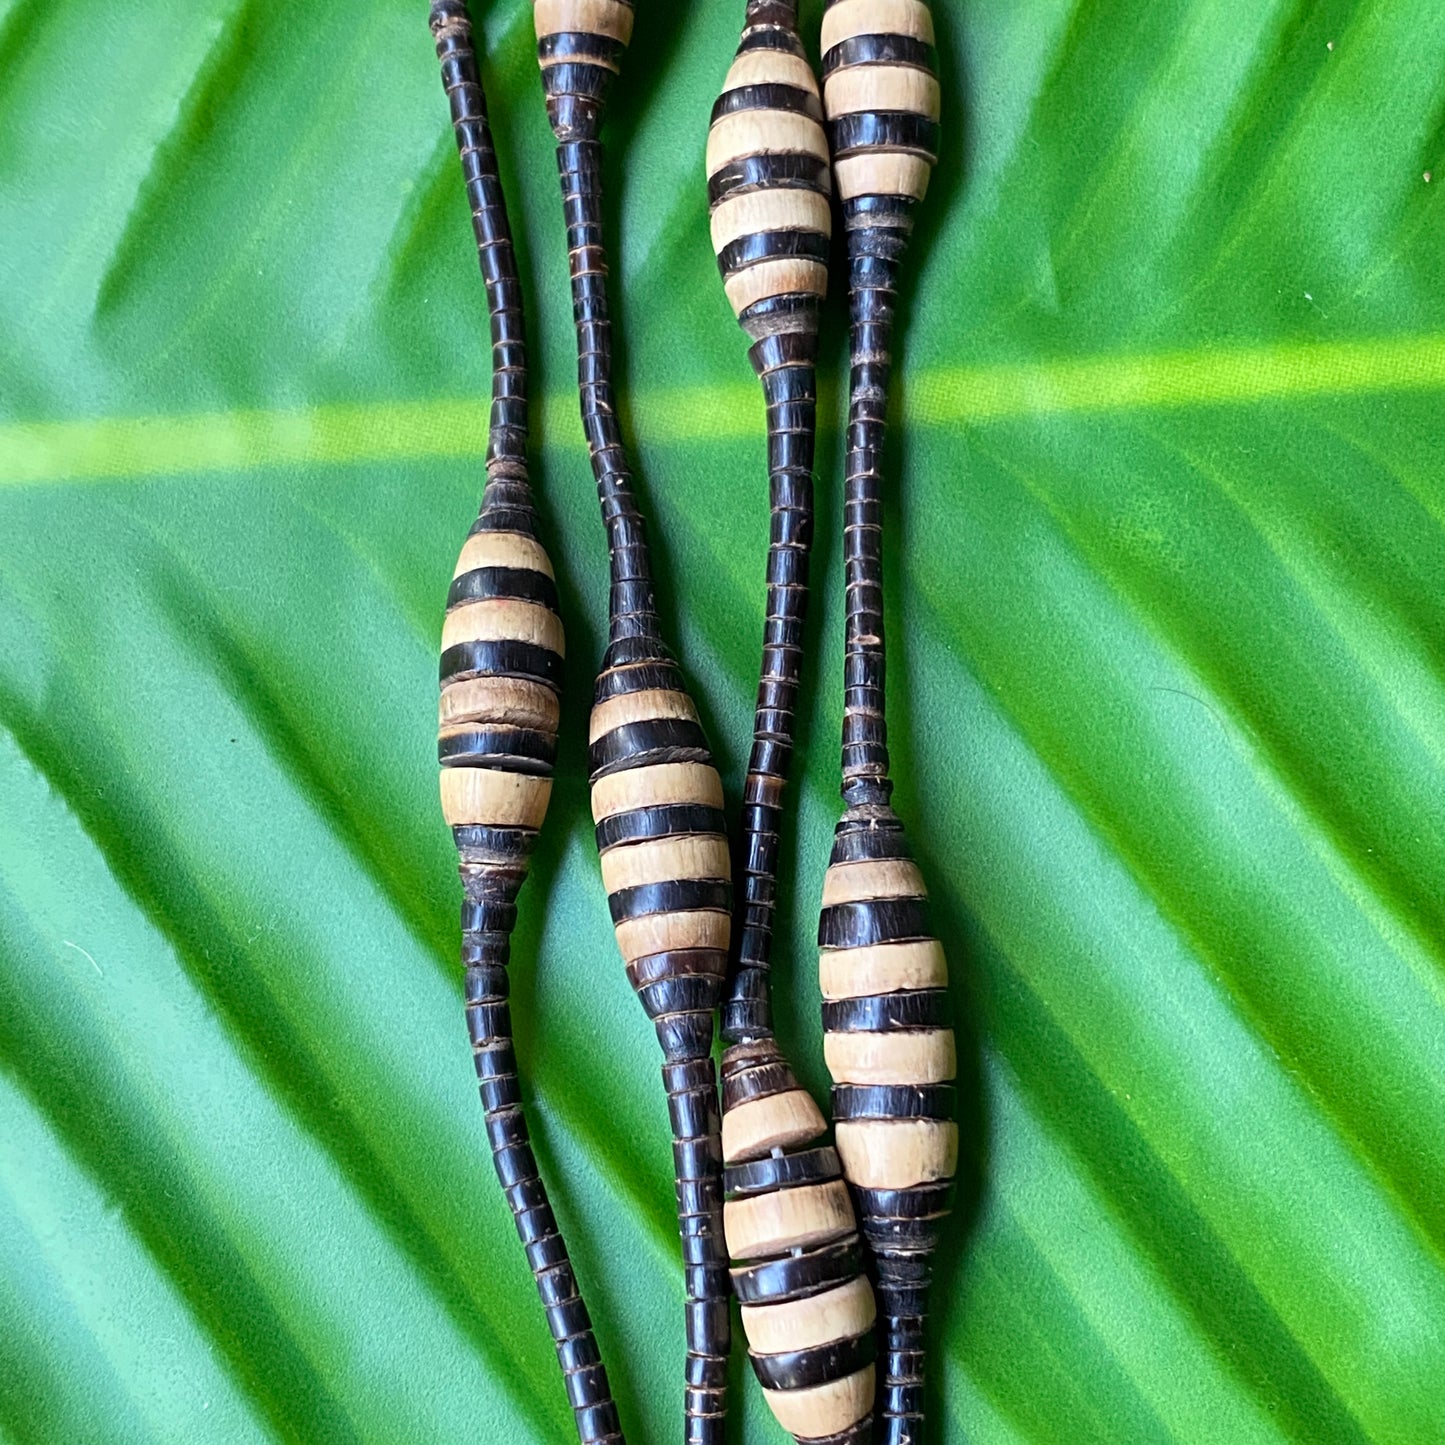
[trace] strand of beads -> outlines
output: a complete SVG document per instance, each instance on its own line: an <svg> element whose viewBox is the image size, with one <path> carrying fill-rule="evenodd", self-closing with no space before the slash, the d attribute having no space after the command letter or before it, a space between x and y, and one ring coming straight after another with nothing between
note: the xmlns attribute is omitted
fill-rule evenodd
<svg viewBox="0 0 1445 1445"><path fill-rule="evenodd" d="M719 779L681 673L660 636L647 542L616 420L602 222L600 123L605 93L632 32L633 8L626 0L536 0L534 18L548 115L557 141L577 337L580 407L611 556L610 639L596 687L591 726L592 805L605 888L627 974L658 1034L673 1134L677 1203L685 1269L687 1346L685 1424L687 1445L722 1445L730 1332L727 1262L723 1238L720 1121L711 1045L727 967L731 902L730 866Z"/></svg>
<svg viewBox="0 0 1445 1445"><path fill-rule="evenodd" d="M622 1432L585 1303L535 1160L521 1101L508 1000L508 965L518 897L549 799L558 725L563 638L552 568L539 538L526 467L527 402L520 287L468 15L463 0L434 0L429 17L466 183L488 302L493 350L493 390L483 500L454 572L443 629L438 743L443 811L456 843L464 892L462 916L466 1012L494 1162L543 1302L582 1445L622 1445Z"/></svg>
<svg viewBox="0 0 1445 1445"><path fill-rule="evenodd" d="M749 0L740 45L712 113L707 152L712 239L726 293L751 344L748 355L762 383L767 411L771 525L763 651L752 751L743 802L745 874L739 910L740 943L723 1010L723 1152L725 1163L725 1228L752 1366L775 1417L799 1440L863 1442L871 1436L875 1310L871 1288L861 1272L856 1223L835 1150L823 1142L827 1124L779 1051L771 1029L769 974L782 796L793 748L812 526L818 304L825 292L831 220L827 145L816 81L797 36L795 0Z"/></svg>
<svg viewBox="0 0 1445 1445"><path fill-rule="evenodd" d="M938 1224L950 1207L957 1152L954 1089L956 1067L943 950L928 928L924 885L892 806L885 719L880 471L898 267L937 152L939 89L935 75L932 18L923 0L831 0L823 18L824 102L847 241L851 335L850 404L845 496L847 617L842 791L845 803L825 881L819 933L825 1055L832 1076L837 1145L875 1260L886 1341L882 1420L885 1445L919 1441L923 1426L924 1322Z"/></svg>

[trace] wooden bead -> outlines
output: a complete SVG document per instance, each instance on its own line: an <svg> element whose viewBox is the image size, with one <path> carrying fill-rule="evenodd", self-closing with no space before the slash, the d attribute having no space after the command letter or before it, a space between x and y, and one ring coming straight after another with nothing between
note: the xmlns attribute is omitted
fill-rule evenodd
<svg viewBox="0 0 1445 1445"><path fill-rule="evenodd" d="M456 844L463 887L462 948L466 1018L495 1169L539 1290L581 1445L623 1445L622 1431L587 1309L531 1146L513 1045L507 968L518 897L549 798L560 710L557 692L564 644L553 571L538 535L527 474L526 361L521 312L521 291L466 5L462 0L433 0L430 22L462 167L488 300L493 358L492 400L486 452L487 481L479 514L453 571L442 638L437 736L443 812Z"/></svg>
<svg viewBox="0 0 1445 1445"><path fill-rule="evenodd" d="M742 1306L741 1317L750 1347L756 1353L765 1354L810 1348L864 1334L872 1329L876 1316L874 1297L866 1278L859 1276L840 1286L801 1299L763 1306Z"/></svg>
<svg viewBox="0 0 1445 1445"><path fill-rule="evenodd" d="M857 1229L846 1185L839 1179L824 1184L777 1191L756 1197L728 1201L724 1208L724 1225L729 1253L735 1261L771 1257L845 1238Z"/></svg>
<svg viewBox="0 0 1445 1445"><path fill-rule="evenodd" d="M867 1120L840 1122L835 1127L837 1146L846 1177L860 1189L900 1190L951 1179L957 1168L957 1127L954 1122L932 1119L904 1119L900 1120Z"/></svg>
<svg viewBox="0 0 1445 1445"><path fill-rule="evenodd" d="M550 797L552 779L481 767L446 768L441 774L441 796L444 815L449 826L477 825L496 828L540 829Z"/></svg>
<svg viewBox="0 0 1445 1445"><path fill-rule="evenodd" d="M552 609L532 602L501 598L492 598L463 604L448 610L441 640L444 648L471 641L513 641L546 649L561 658L564 654L564 644L560 619Z"/></svg>
<svg viewBox="0 0 1445 1445"><path fill-rule="evenodd" d="M743 1104L724 1112L722 1124L722 1144L724 1161L730 1163L759 1157L775 1149L796 1148L821 1136L827 1127L816 1103L806 1091L793 1090Z"/></svg>
<svg viewBox="0 0 1445 1445"><path fill-rule="evenodd" d="M817 84L791 23L780 7L751 7L738 51L712 115L705 156L712 216L712 238L726 292L736 314L748 325L752 308L784 298L820 297L826 292L831 213L828 203L828 146Z"/></svg>
<svg viewBox="0 0 1445 1445"><path fill-rule="evenodd" d="M495 568L503 568L514 571L534 571L554 581L554 572L547 553L535 536L521 533L504 531L474 531L468 536L460 554L454 573L454 580L471 572Z"/></svg>
<svg viewBox="0 0 1445 1445"><path fill-rule="evenodd" d="M610 48L586 43L597 38L613 41L623 47L630 41L634 18L633 5L626 0L534 0L534 29L537 40L542 43L562 36L577 37L576 46L564 48L550 48L544 53L539 50L539 63L544 69L571 60L574 64L583 56L591 63L616 66L617 56Z"/></svg>
<svg viewBox="0 0 1445 1445"><path fill-rule="evenodd" d="M875 1388L875 1367L871 1364L839 1380L827 1382L809 1389L783 1390L764 1389L765 1399L782 1427L800 1440L819 1439L840 1434L868 1416L872 1408Z"/></svg>
<svg viewBox="0 0 1445 1445"><path fill-rule="evenodd" d="M526 679L488 675L472 678L443 687L439 701L439 728L446 730L471 723L527 729L555 739L560 721L560 702L558 694L547 686Z"/></svg>
<svg viewBox="0 0 1445 1445"><path fill-rule="evenodd" d="M955 1079L957 1069L954 1035L951 1029L901 1031L894 1033L827 1033L824 1040L824 1058L832 1078L839 1083L883 1084L934 1083Z"/></svg>
<svg viewBox="0 0 1445 1445"><path fill-rule="evenodd" d="M825 908L836 904L893 897L926 898L926 891L920 872L911 859L885 858L833 864L825 875L822 901Z"/></svg>
<svg viewBox="0 0 1445 1445"><path fill-rule="evenodd" d="M606 776L594 783L590 794L594 823L620 814L685 804L697 804L720 810L723 804L721 784L715 769L709 765L689 762L656 765Z"/></svg>
<svg viewBox="0 0 1445 1445"><path fill-rule="evenodd" d="M932 19L923 0L836 0L825 12L823 23L824 76L823 101L828 120L837 192L844 203L868 196L922 199L937 152L940 91L934 72Z"/></svg>
<svg viewBox="0 0 1445 1445"><path fill-rule="evenodd" d="M942 945L936 938L904 943L887 943L847 949L822 950L819 960L820 990L825 1001L886 992L944 988L947 984L947 971Z"/></svg>
<svg viewBox="0 0 1445 1445"><path fill-rule="evenodd" d="M647 689L608 698L592 709L589 727L589 744L597 742L604 735L626 725L658 719L682 719L697 722L697 714L694 704L687 694L673 690Z"/></svg>

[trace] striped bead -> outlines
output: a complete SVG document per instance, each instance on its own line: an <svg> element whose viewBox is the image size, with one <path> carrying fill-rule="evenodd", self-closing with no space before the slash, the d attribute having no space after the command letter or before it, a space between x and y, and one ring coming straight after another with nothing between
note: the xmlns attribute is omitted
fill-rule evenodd
<svg viewBox="0 0 1445 1445"><path fill-rule="evenodd" d="M940 93L936 72L932 16L924 0L830 0L822 21L823 95L838 194L845 203L861 196L889 196L917 200L923 198L938 153Z"/></svg>
<svg viewBox="0 0 1445 1445"><path fill-rule="evenodd" d="M829 240L831 233L829 155L817 82L793 27L791 5L756 0L749 7L741 42L712 113L706 152L712 242L729 300L743 324L766 315L790 298L821 298L826 292Z"/></svg>
<svg viewBox="0 0 1445 1445"><path fill-rule="evenodd" d="M955 1048L943 947L928 931L926 893L919 870L908 854L901 826L844 816L825 877L819 935L825 1059L834 1082L833 1100L837 1144L848 1178L867 1200L868 1192L924 1189L944 1193L956 1169L957 1129L954 1119Z"/></svg>
<svg viewBox="0 0 1445 1445"><path fill-rule="evenodd" d="M611 79L619 70L621 58L631 37L634 15L632 0L535 0L533 13L538 57L550 119L559 140L594 139L599 125L601 104Z"/></svg>
<svg viewBox="0 0 1445 1445"><path fill-rule="evenodd" d="M781 1425L801 1441L866 1442L870 1437L875 1378L875 1308L872 1290L862 1269L855 1216L835 1149L820 1143L827 1127L812 1097L801 1088L772 1038L731 1046L723 1056L724 1226L750 1359L769 1406Z"/></svg>
<svg viewBox="0 0 1445 1445"><path fill-rule="evenodd" d="M485 507L462 549L448 596L442 643L438 746L443 812L461 844L461 829L516 829L533 834L540 826L550 797L557 736L564 644L552 568L542 546L529 531L491 528L497 509ZM515 523L514 515L499 520Z"/></svg>
<svg viewBox="0 0 1445 1445"><path fill-rule="evenodd" d="M609 669L601 677L591 718L589 753L592 805L603 876L618 945L649 1016L656 1022L674 1015L715 1009L725 974L730 931L731 873L721 786L696 711L673 664L654 658L648 662Z"/></svg>

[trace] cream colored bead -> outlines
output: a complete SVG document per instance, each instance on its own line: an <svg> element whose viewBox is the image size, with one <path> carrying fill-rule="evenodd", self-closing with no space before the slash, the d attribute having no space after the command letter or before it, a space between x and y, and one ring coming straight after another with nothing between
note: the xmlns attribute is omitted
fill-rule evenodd
<svg viewBox="0 0 1445 1445"><path fill-rule="evenodd" d="M945 987L948 981L946 963L941 943L936 938L911 942L878 944L848 949L822 950L819 961L819 982L823 998L832 1000L901 991Z"/></svg>
<svg viewBox="0 0 1445 1445"><path fill-rule="evenodd" d="M594 822L600 822L605 818L644 808L682 804L700 804L721 809L723 805L721 782L715 769L708 763L686 762L652 765L624 770L599 778L591 787L591 803Z"/></svg>
<svg viewBox="0 0 1445 1445"><path fill-rule="evenodd" d="M698 949L727 951L730 937L730 919L727 913L700 910L645 915L638 918L625 920L615 925L615 934L620 952L627 962L665 952Z"/></svg>
<svg viewBox="0 0 1445 1445"><path fill-rule="evenodd" d="M447 767L440 771L440 787L443 813L448 826L471 825L538 828L544 818L552 787L552 778L481 767Z"/></svg>
<svg viewBox="0 0 1445 1445"><path fill-rule="evenodd" d="M809 1248L843 1238L854 1231L855 1221L847 1187L842 1180L833 1180L823 1184L793 1187L727 1202L724 1207L724 1230L729 1256L736 1261L775 1257L800 1248Z"/></svg>
<svg viewBox="0 0 1445 1445"><path fill-rule="evenodd" d="M810 190L790 187L747 192L725 199L713 210L710 222L712 245L717 254L738 238L773 231L802 231L831 236L831 208L826 195Z"/></svg>
<svg viewBox="0 0 1445 1445"><path fill-rule="evenodd" d="M760 154L780 152L805 152L826 161L829 155L827 139L820 122L795 112L743 110L720 117L709 129L706 147L705 168L709 178L733 161Z"/></svg>
<svg viewBox="0 0 1445 1445"><path fill-rule="evenodd" d="M628 888L675 880L729 879L731 864L728 841L722 835L689 835L678 837L665 837L612 848L602 854L601 863L604 888L610 894Z"/></svg>
<svg viewBox="0 0 1445 1445"><path fill-rule="evenodd" d="M871 1119L839 1122L835 1128L835 1142L847 1178L856 1188L901 1189L951 1178L957 1169L957 1126L954 1122L926 1119Z"/></svg>
<svg viewBox="0 0 1445 1445"><path fill-rule="evenodd" d="M698 720L695 707L687 693L669 689L647 689L607 698L592 709L589 726L589 745L620 726L659 719L673 719Z"/></svg>
<svg viewBox="0 0 1445 1445"><path fill-rule="evenodd" d="M514 641L536 646L564 656L565 641L560 616L541 604L506 598L488 598L458 605L446 612L442 636L442 649L461 643L479 641Z"/></svg>
<svg viewBox="0 0 1445 1445"><path fill-rule="evenodd" d="M934 31L931 13L922 0L841 0L824 11L820 44L823 54L855 35L874 34L888 34L905 36L930 44L934 44Z"/></svg>
<svg viewBox="0 0 1445 1445"><path fill-rule="evenodd" d="M555 736L560 721L560 702L555 691L541 683L514 677L480 676L450 684L442 689L439 700L439 727L444 730L466 724L526 728Z"/></svg>
<svg viewBox="0 0 1445 1445"><path fill-rule="evenodd" d="M796 1089L750 1100L725 1111L722 1118L722 1149L725 1162L730 1164L767 1155L774 1148L793 1148L817 1138L825 1132L826 1126L817 1104L806 1090Z"/></svg>
<svg viewBox="0 0 1445 1445"><path fill-rule="evenodd" d="M953 1030L946 1028L881 1032L833 1032L824 1035L824 1057L834 1084L886 1085L893 1084L929 1084L949 1081L956 1077L956 1051Z"/></svg>
<svg viewBox="0 0 1445 1445"><path fill-rule="evenodd" d="M741 1318L750 1351L760 1354L773 1354L812 1348L861 1335L872 1328L876 1317L874 1295L867 1278L861 1275L838 1287L801 1299L760 1306L741 1306Z"/></svg>
<svg viewBox="0 0 1445 1445"><path fill-rule="evenodd" d="M913 67L882 64L867 64L840 68L826 78L823 93L824 107L830 120L845 114L873 111L912 113L937 121L940 113L940 86L938 80L927 72Z"/></svg>
<svg viewBox="0 0 1445 1445"><path fill-rule="evenodd" d="M634 17L633 8L616 0L534 0L534 30L539 40L553 34L574 33L605 36L626 43L630 40Z"/></svg>
<svg viewBox="0 0 1445 1445"><path fill-rule="evenodd" d="M921 874L914 862L904 859L884 859L832 864L825 873L822 901L824 907L850 902L899 897L926 897L926 891Z"/></svg>
<svg viewBox="0 0 1445 1445"><path fill-rule="evenodd" d="M871 1410L875 1391L875 1367L871 1364L852 1375L814 1387L795 1390L763 1390L764 1397L782 1428L800 1439L819 1438L840 1433L861 1419Z"/></svg>
<svg viewBox="0 0 1445 1445"><path fill-rule="evenodd" d="M470 535L463 546L454 574L454 578L478 569L500 567L541 572L550 578L554 577L553 569L546 552L536 539L525 534L508 532L484 531Z"/></svg>

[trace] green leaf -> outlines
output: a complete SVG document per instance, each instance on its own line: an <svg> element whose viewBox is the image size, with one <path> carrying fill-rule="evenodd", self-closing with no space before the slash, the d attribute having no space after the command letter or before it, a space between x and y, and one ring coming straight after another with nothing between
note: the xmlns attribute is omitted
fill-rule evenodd
<svg viewBox="0 0 1445 1445"><path fill-rule="evenodd" d="M1445 537L1445 294L1439 284L1445 153L1445 9L1426 0L965 0L937 6L948 143L913 246L890 473L891 714L899 798L946 930L966 1062L962 1199L941 1263L932 1371L937 1438L983 1442L1427 1442L1445 1429ZM0 5L0 1428L4 1441L559 1441L571 1429L542 1315L490 1169L459 1005L454 857L435 802L434 665L447 580L480 488L488 356L482 294L422 4L8 0ZM681 1287L657 1050L616 959L586 814L583 714L605 627L603 543L577 420L559 197L524 3L486 9L486 74L528 289L542 497L570 641L562 769L517 942L516 1016L535 1129L633 1440L675 1438L681 1403ZM746 755L760 630L766 518L761 401L708 248L702 158L708 110L734 46L742 6L643 6L607 133L626 421L660 555L662 597L735 800ZM823 1090L811 935L836 799L841 657L840 426L845 340L835 314L826 335L816 603L777 985L785 1040L810 1085ZM779 1438L739 1364L738 1439Z"/></svg>

